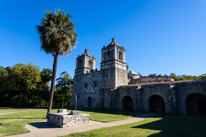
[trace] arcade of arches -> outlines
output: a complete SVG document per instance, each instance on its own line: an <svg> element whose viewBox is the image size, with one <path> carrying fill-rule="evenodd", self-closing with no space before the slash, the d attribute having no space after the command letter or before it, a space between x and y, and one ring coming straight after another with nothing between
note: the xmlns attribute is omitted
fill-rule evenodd
<svg viewBox="0 0 206 137"><path fill-rule="evenodd" d="M206 115L206 79L201 81L178 82L173 84L169 83L159 83L144 85L139 85L121 86L115 89L107 88L101 88L100 97L100 108L102 109L123 110L127 110L141 112L150 112L163 113L178 114L182 115L191 114Z"/></svg>

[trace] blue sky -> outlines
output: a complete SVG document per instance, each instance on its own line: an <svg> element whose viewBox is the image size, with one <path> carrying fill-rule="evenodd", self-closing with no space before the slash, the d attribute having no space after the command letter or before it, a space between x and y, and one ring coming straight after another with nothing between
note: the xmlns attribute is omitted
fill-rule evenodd
<svg viewBox="0 0 206 137"><path fill-rule="evenodd" d="M61 9L72 15L71 20L76 23L75 29L79 36L77 46L73 49L72 53L65 57L59 57L57 69L57 78L62 71L68 71L71 76L74 76L76 56L83 54L85 48L88 48L90 54L95 56L97 60L97 69L100 70L101 52L101 48L108 45L114 36L118 44L126 49L126 61L130 68L137 73L140 72L143 76L154 73L161 74L170 74L172 71L178 75L186 74L187 75L200 75L206 72L206 0L101 0L52 0L32 0L28 1L22 0L0 0L0 11L1 15L0 22L0 65L5 67L20 63L28 63L32 61L42 69L47 68L52 69L53 61L53 56L40 50L41 44L35 26L41 24L41 19L45 16L45 12L49 10Z"/></svg>

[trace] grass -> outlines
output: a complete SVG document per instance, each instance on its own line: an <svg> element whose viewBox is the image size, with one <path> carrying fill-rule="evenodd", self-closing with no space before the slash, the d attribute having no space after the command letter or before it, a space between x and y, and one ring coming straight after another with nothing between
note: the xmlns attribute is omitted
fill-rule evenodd
<svg viewBox="0 0 206 137"><path fill-rule="evenodd" d="M90 114L90 120L92 120L104 122L109 122L123 120L131 117L134 116L141 114L141 113L126 111L115 111L105 110L89 109L82 109L81 112L82 113Z"/></svg>
<svg viewBox="0 0 206 137"><path fill-rule="evenodd" d="M137 122L134 123L117 126L105 128L98 129L80 133L72 134L65 137L94 137L92 136L99 137L104 137L108 136L117 137L148 137L146 136L153 137L205 137L206 135L206 117L196 116L186 116L174 115L158 114L160 115L155 115L152 117L147 118L144 120Z"/></svg>
<svg viewBox="0 0 206 137"><path fill-rule="evenodd" d="M25 133L30 132L23 126L25 125L32 122L45 120L45 110L41 110L43 111L34 111L26 112L16 113L12 114L0 115L0 136L12 135L17 134Z"/></svg>
<svg viewBox="0 0 206 137"><path fill-rule="evenodd" d="M73 137L104 136L117 136L132 137L136 136L140 137L144 137L148 136L153 137L189 137L187 136L194 137L206 137L206 117L202 116L186 116L174 115L158 114L141 121L129 124L105 128L98 129L85 132L69 135L66 137ZM30 132L23 126L28 123L45 120L46 110L45 108L30 108L26 109L26 108L21 109L11 108L0 108L0 112L12 112L22 110L29 112L22 112L4 115L0 115L0 136L12 135L25 133ZM132 112L110 111L106 110L88 109L81 109L81 112L84 113L90 114L90 119L100 121L108 122L120 120L125 119L138 114L139 113ZM52 112L56 112L58 109L52 109ZM39 110L37 111L31 111L33 110Z"/></svg>
<svg viewBox="0 0 206 137"><path fill-rule="evenodd" d="M29 131L23 126L26 125L28 123L45 120L47 110L44 108L30 108L26 109L26 108L21 109L11 108L0 108L0 112L3 113L9 112L24 111L28 111L26 112L21 112L10 114L0 115L0 136L13 135L17 134L28 133ZM128 118L138 114L139 113L131 112L111 111L104 110L90 109L82 109L82 111L80 112L90 114L90 119L92 120L108 122L120 120ZM52 112L57 112L57 109L52 109Z"/></svg>
<svg viewBox="0 0 206 137"><path fill-rule="evenodd" d="M32 111L35 110L33 111L38 110L40 109L36 108L38 109L34 108L16 108L4 107L0 107L0 114L3 113L15 112L20 111Z"/></svg>

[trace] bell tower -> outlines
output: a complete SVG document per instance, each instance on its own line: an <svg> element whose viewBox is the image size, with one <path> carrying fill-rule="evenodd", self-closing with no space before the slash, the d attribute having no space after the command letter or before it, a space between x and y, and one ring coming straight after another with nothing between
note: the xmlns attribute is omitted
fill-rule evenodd
<svg viewBox="0 0 206 137"><path fill-rule="evenodd" d="M95 70L96 66L96 57L95 59L93 55L93 57L88 53L88 49L85 49L85 51L82 55L77 57L76 60L76 64L75 75L85 74L86 73L92 71L90 70Z"/></svg>
<svg viewBox="0 0 206 137"><path fill-rule="evenodd" d="M126 66L127 66L126 61L125 53L126 51L122 45L122 47L117 44L115 38L113 38L111 43L107 46L106 47L104 46L101 51L101 70L104 71L105 75L105 79L109 79L105 81L105 86L108 87L112 87L114 88L121 85L127 85L128 83L127 73Z"/></svg>

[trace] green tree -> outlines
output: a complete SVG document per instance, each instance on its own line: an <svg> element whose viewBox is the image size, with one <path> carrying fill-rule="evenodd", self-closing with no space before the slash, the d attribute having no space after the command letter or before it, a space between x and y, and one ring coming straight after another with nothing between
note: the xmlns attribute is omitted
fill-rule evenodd
<svg viewBox="0 0 206 137"><path fill-rule="evenodd" d="M8 71L2 66L0 66L0 105L3 106L7 104L5 102L8 98L9 93L7 92L6 91L7 87L6 89L8 78Z"/></svg>
<svg viewBox="0 0 206 137"><path fill-rule="evenodd" d="M200 80L206 80L206 73L201 75L198 77Z"/></svg>
<svg viewBox="0 0 206 137"><path fill-rule="evenodd" d="M149 77L156 77L157 76L156 72L155 74L149 74Z"/></svg>
<svg viewBox="0 0 206 137"><path fill-rule="evenodd" d="M46 90L45 92L48 83L51 81L52 77L52 73L51 69L47 68L44 68L41 73L41 78L43 85L43 89L42 87L43 91L42 93L41 91L41 102L40 107L42 107L43 100ZM41 89L41 86L40 87Z"/></svg>
<svg viewBox="0 0 206 137"><path fill-rule="evenodd" d="M57 78L57 82L56 86L58 94L61 96L62 100L62 105L63 107L63 102L65 98L65 96L66 96L71 92L73 87L72 82L72 80L67 71L65 71L61 73L59 78Z"/></svg>
<svg viewBox="0 0 206 137"><path fill-rule="evenodd" d="M38 31L40 35L41 45L41 49L45 51L47 54L51 54L54 56L53 71L51 84L50 97L48 109L47 114L51 111L53 99L54 90L54 86L56 77L57 65L58 55L62 55L65 56L69 54L71 51L73 46L74 47L75 47L77 39L76 40L77 34L74 28L74 23L70 21L70 15L68 14L64 14L64 12L60 10L55 10L55 11L54 15L52 12L48 11L47 11L45 16L42 20L42 25L38 25L37 28Z"/></svg>
<svg viewBox="0 0 206 137"><path fill-rule="evenodd" d="M176 82L177 78L177 77L175 73L172 73L170 74L171 78L173 78Z"/></svg>
<svg viewBox="0 0 206 137"><path fill-rule="evenodd" d="M20 107L22 107L24 102L24 98L27 94L27 103L29 103L29 100L31 96L30 97L29 92L31 92L35 89L36 89L37 84L41 79L40 75L40 71L39 66L35 65L31 63L27 64L24 64L20 63L15 65L11 68L10 68L7 82L7 90L14 92L13 95L17 95L18 94L19 98L21 95L21 100Z"/></svg>

